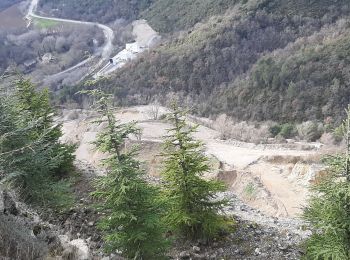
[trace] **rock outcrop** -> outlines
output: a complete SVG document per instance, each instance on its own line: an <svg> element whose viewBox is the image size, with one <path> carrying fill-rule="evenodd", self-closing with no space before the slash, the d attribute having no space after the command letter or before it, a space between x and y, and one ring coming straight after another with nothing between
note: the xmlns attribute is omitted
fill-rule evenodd
<svg viewBox="0 0 350 260"><path fill-rule="evenodd" d="M309 163L299 162L297 163L296 163L292 170L290 176L289 174L288 179L295 181L297 181L301 184L308 187L310 184L314 184L320 176L325 173L326 169L325 165L313 163L311 164Z"/></svg>

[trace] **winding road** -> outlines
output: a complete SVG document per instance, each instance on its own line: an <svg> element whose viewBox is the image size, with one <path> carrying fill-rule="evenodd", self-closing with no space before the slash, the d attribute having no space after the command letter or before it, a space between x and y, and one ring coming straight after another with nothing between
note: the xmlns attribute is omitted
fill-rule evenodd
<svg viewBox="0 0 350 260"><path fill-rule="evenodd" d="M101 66L103 62L105 62L110 56L113 50L113 44L114 34L113 30L109 27L105 25L99 23L82 21L67 19L48 17L35 14L39 1L40 0L32 0L30 4L26 17L29 21L32 18L44 19L53 21L78 24L82 25L95 26L99 27L103 31L106 41L101 53L101 61L95 66L97 67ZM51 76L57 76L71 71L85 64L91 60L99 54L95 54L95 55L59 73Z"/></svg>

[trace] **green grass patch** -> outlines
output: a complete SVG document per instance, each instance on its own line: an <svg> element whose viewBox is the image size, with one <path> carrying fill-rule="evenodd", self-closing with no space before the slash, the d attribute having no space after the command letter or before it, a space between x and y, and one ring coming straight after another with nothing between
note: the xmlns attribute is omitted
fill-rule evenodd
<svg viewBox="0 0 350 260"><path fill-rule="evenodd" d="M244 192L246 196L250 199L256 198L255 197L257 193L257 191L255 185L253 183L249 183L244 189Z"/></svg>
<svg viewBox="0 0 350 260"><path fill-rule="evenodd" d="M34 22L35 27L42 29L46 29L54 27L58 25L59 23L59 22L46 19L38 18L34 18L33 22Z"/></svg>

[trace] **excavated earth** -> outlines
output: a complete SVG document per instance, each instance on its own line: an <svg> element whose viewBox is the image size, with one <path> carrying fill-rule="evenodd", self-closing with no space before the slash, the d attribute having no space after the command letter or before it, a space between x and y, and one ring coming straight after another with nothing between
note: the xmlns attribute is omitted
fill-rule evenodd
<svg viewBox="0 0 350 260"><path fill-rule="evenodd" d="M195 137L203 142L206 148L206 152L211 159L213 171L207 174L205 178L214 178L224 181L228 187L228 192L218 195L229 199L231 203L225 210L225 214L234 217L237 223L235 232L227 237L227 241L222 241L209 245L204 245L200 242L184 245L180 243L172 253L173 258L188 259L299 259L302 253L299 249L299 245L309 234L305 224L299 218L308 196L308 188L326 168L318 163L323 152L319 144L296 142L290 142L286 144L262 144L258 145L231 140L225 141L219 139L220 133L201 124ZM123 123L135 121L142 130L142 137L130 137L129 145L138 144L141 148L139 159L143 161L150 181L158 181L162 159L159 155L163 138L170 126L167 122L154 119L154 106L140 106L121 110L116 113L116 117ZM63 141L79 144L76 155L80 164L88 165L93 168L90 175L100 175L105 173L100 166L100 162L104 155L97 152L91 143L105 126L101 125L91 125L91 121L97 116L93 111L79 110L63 111L61 119L63 126L64 134ZM101 246L99 236L93 237L87 232L80 232L76 231L80 234L87 234L84 238L91 242L93 252ZM95 213L82 214L87 227L98 220ZM64 224L69 226L79 214L73 211ZM157 110L159 117L167 111L160 106Z"/></svg>
<svg viewBox="0 0 350 260"><path fill-rule="evenodd" d="M322 152L315 144L297 143L274 145L259 145L234 141L223 141L218 138L220 134L212 129L201 125L195 136L205 144L207 154L210 158L213 170L204 177L221 180L227 184L228 191L217 195L230 201L223 213L235 220L234 232L225 235L225 241L216 241L209 245L201 241L186 242L177 241L169 256L172 259L301 259L300 243L310 235L305 224L299 218L308 195L308 186L316 180L318 174L325 170L317 162ZM94 111L78 110L65 110L57 120L63 124L64 136L61 141L77 144L76 159L77 173L73 187L77 200L73 208L61 213L45 211L37 213L24 207L14 198L11 203L3 203L5 196L1 196L4 192L0 189L0 218L4 220L0 226L0 234L9 233L13 226L23 227L24 239L16 232L0 243L0 249L9 246L4 243L19 240L24 245L32 242L33 248L42 248L42 255L30 259L123 259L117 254L106 255L102 250L102 235L96 225L103 214L97 210L91 197L92 181L98 176L105 174L100 162L105 156L97 152L91 143L105 126L90 124L97 115ZM137 121L143 132L141 137L131 137L125 148L137 144L141 149L139 159L144 162L143 166L148 173L147 177L150 182L159 183L162 159L159 155L163 138L170 126L163 120L154 120L154 107L143 106L120 110L115 114L121 122ZM0 252L0 259L10 259L7 253ZM15 243L10 250L15 251L20 243ZM167 111L163 108L159 108L159 116ZM45 252L50 252L51 258L44 257ZM10 205L11 210L3 210Z"/></svg>
<svg viewBox="0 0 350 260"><path fill-rule="evenodd" d="M206 153L212 158L214 170L205 177L219 179L224 181L230 190L246 203L272 217L299 217L308 195L308 186L315 182L318 175L324 171L324 167L318 163L322 153L316 144L311 143L291 142L287 144L258 144L246 143L232 140L224 141L219 139L220 133L210 128L200 125L195 137L203 142L206 148ZM160 145L170 126L167 122L160 120L153 120L152 115L153 108L149 106L141 106L121 110L115 114L122 123L135 121L142 130L142 137L131 137L132 141L138 142L141 149L140 159L144 161L150 176L158 177L161 165L160 150ZM70 110L64 111L62 119L64 134L63 141L79 144L76 154L77 159L100 170L99 175L104 173L99 164L104 155L97 152L91 143L105 126L101 125L92 125L91 121L97 116L93 111ZM167 110L163 108L159 108L159 116Z"/></svg>

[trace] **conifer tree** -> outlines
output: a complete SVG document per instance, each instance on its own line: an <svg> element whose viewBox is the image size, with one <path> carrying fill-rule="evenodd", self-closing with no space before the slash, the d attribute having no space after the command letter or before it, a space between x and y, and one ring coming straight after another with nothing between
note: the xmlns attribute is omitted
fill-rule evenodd
<svg viewBox="0 0 350 260"><path fill-rule="evenodd" d="M21 78L16 83L16 89L15 94L17 102L16 113L26 115L21 117L23 121L24 126L28 124L31 121L36 121L35 125L28 133L32 139L40 139L42 143L50 144L50 157L57 159L54 163L58 163L54 166L52 163L52 169L53 173L60 175L64 174L72 170L74 158L73 153L75 149L75 146L61 143L59 139L63 134L61 128L61 124L54 123L54 110L50 103L49 89L44 89L40 91L36 90L35 86L28 80Z"/></svg>
<svg viewBox="0 0 350 260"><path fill-rule="evenodd" d="M203 151L203 146L201 142L194 140L193 135L196 131L197 126L191 126L187 124L185 119L186 113L174 105L173 112L168 115L168 119L174 128L168 130L168 135L165 140L164 151L165 160L162 175L164 179L164 198L168 205L168 209L165 218L165 222L175 231L189 239L201 238L210 240L228 227L228 223L225 217L218 213L226 203L226 201L216 199L216 193L225 191L225 187L222 183L212 180L206 180L202 178L204 173L210 171L209 162Z"/></svg>
<svg viewBox="0 0 350 260"><path fill-rule="evenodd" d="M162 259L166 251L166 242L163 236L164 230L160 221L160 209L157 200L157 196L158 192L156 188L146 182L144 178L144 172L140 166L140 162L135 159L138 149L134 147L127 151L124 146L125 142L130 135L139 134L139 130L134 123L121 124L115 117L111 105L111 97L98 90L83 91L96 99L95 106L101 114L101 119L96 121L96 123L108 122L106 130L99 134L95 143L98 150L109 155L103 162L108 171L106 175L98 179L96 183L96 191L92 194L101 201L100 207L107 213L105 218L101 219L100 226L105 233L106 250L110 252L117 250L121 251L123 255L129 259Z"/></svg>
<svg viewBox="0 0 350 260"><path fill-rule="evenodd" d="M347 111L347 118L344 122L343 126L345 138L347 145L347 151L345 155L328 156L325 160L328 165L328 175L322 179L320 183L313 187L313 195L310 200L309 206L304 210L304 217L311 225L313 233L311 237L306 244L306 259L320 259L345 260L350 259L350 166L350 159L349 155L350 149L350 105Z"/></svg>
<svg viewBox="0 0 350 260"><path fill-rule="evenodd" d="M15 88L2 97L0 108L0 165L1 181L7 181L13 183L16 187L20 189L22 197L29 202L37 203L43 206L51 206L57 208L66 206L72 201L68 191L69 187L67 182L60 179L57 173L61 173L72 169L74 146L65 145L58 142L61 135L60 125L55 125L53 119L53 111L49 103L48 90L36 91L34 85L28 80L21 78L15 84Z"/></svg>

